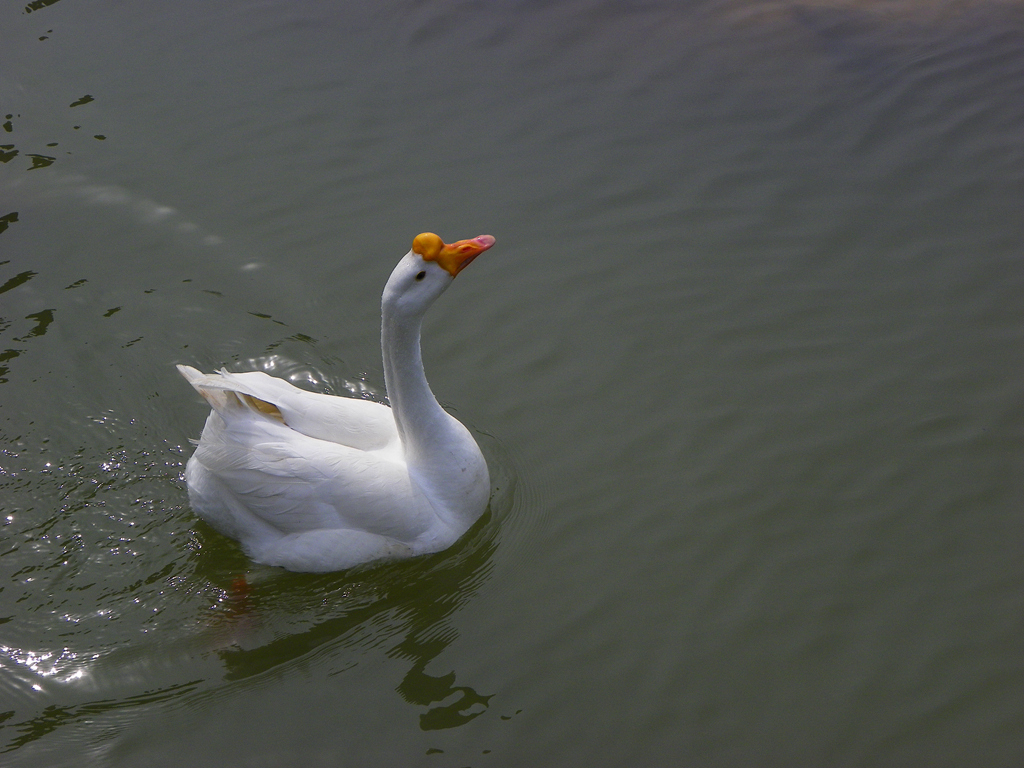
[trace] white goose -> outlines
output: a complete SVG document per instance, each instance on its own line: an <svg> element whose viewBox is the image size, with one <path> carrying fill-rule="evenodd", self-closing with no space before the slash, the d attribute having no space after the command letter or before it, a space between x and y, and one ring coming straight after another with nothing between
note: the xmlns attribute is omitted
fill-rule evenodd
<svg viewBox="0 0 1024 768"><path fill-rule="evenodd" d="M425 312L469 262L496 242L489 234L447 245L435 234L423 232L394 269L383 291L381 340L385 383L391 407L369 401L307 392L261 372L205 374L187 365L176 368L213 407L185 474L191 504L198 514L218 530L237 541L254 561L297 571L322 572L338 570L378 559L398 558L440 551L450 546L480 517L488 502L490 486L486 463L469 430L440 407L425 378L420 349L421 325Z"/></svg>

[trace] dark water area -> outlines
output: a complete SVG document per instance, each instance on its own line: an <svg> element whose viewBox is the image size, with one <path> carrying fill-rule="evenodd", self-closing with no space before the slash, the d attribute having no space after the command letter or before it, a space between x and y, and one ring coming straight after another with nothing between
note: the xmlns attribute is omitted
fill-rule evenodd
<svg viewBox="0 0 1024 768"><path fill-rule="evenodd" d="M1019 2L387 2L367 4L58 1L0 10L0 764L14 766L476 765L1019 765L1024 758L1024 383L1024 9ZM391 269L421 230L453 240L491 232L497 239L428 314L423 353L432 390L477 436L493 474L490 512L450 551L326 576L255 566L190 510L182 472L208 411L173 365L271 371L319 392L383 398L379 296Z"/></svg>

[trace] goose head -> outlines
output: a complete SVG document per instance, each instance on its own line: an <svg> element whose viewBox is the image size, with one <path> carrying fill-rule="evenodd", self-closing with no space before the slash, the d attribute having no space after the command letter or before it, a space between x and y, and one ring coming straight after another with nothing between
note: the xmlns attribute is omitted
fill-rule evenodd
<svg viewBox="0 0 1024 768"><path fill-rule="evenodd" d="M438 235L429 232L418 235L413 241L412 247L395 268L384 289L381 305L387 312L408 317L422 316L429 307L451 284L455 276L477 256L495 243L495 237L484 235L446 245Z"/></svg>

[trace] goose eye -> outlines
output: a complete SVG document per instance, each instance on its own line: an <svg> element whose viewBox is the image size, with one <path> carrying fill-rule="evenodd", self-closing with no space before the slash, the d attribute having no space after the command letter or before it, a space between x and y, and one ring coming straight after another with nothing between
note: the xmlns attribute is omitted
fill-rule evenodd
<svg viewBox="0 0 1024 768"><path fill-rule="evenodd" d="M424 279L426 275L426 271L420 271L415 277L416 281L420 281Z"/></svg>

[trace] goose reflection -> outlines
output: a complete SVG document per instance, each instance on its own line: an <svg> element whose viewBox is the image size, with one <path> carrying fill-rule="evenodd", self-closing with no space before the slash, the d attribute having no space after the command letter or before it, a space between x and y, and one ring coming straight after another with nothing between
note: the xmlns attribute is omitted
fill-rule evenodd
<svg viewBox="0 0 1024 768"><path fill-rule="evenodd" d="M448 551L414 561L373 568L370 572L316 577L303 574L279 574L273 582L252 584L245 593L240 593L236 584L224 606L225 619L216 630L221 646L216 652L225 666L224 680L241 681L289 665L315 652L380 645L382 635L399 640L386 652L389 657L411 661L411 667L395 690L409 704L428 708L419 717L423 731L457 727L484 713L493 694L483 694L458 681L454 671L438 676L427 673L427 666L459 637L448 621L488 577L496 544L492 513L486 513L460 542ZM293 616L318 616L302 631L279 631L270 626L289 621ZM330 671L330 675L343 673L349 666Z"/></svg>

